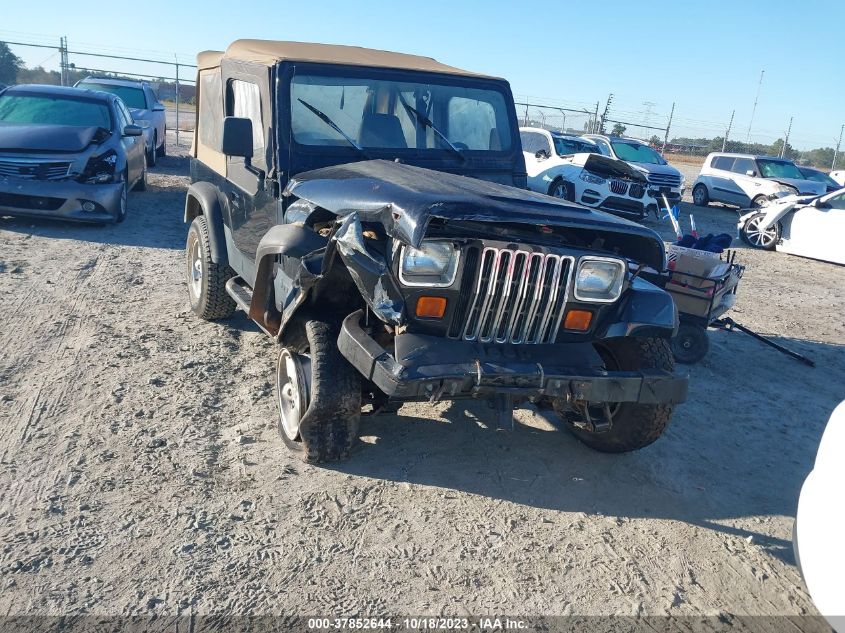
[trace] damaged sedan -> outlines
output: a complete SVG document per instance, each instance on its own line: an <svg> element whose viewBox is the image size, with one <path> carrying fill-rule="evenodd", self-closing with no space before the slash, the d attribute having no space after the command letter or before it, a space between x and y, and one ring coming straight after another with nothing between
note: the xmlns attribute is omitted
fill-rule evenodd
<svg viewBox="0 0 845 633"><path fill-rule="evenodd" d="M428 58L352 47L240 39L223 52L205 52L198 57L198 111L184 221L190 223L186 247L188 293L192 310L203 319L228 318L238 307L280 345L275 373L281 440L309 462L343 459L356 444L362 414L374 415L407 402L475 398L487 401L494 412L491 424L510 429L515 407L529 403L558 415L579 439L599 451L620 452L638 449L656 440L666 428L675 404L686 399L687 377L676 375L669 342L678 320L671 296L637 276L642 267L664 268L664 242L650 229L600 212L525 190L525 169L509 83L447 66Z"/></svg>
<svg viewBox="0 0 845 633"><path fill-rule="evenodd" d="M96 223L121 222L126 218L129 189L146 189L146 162L142 128L135 125L126 106L114 95L74 88L36 85L22 85L9 88L0 93L0 215L17 215L54 218Z"/></svg>

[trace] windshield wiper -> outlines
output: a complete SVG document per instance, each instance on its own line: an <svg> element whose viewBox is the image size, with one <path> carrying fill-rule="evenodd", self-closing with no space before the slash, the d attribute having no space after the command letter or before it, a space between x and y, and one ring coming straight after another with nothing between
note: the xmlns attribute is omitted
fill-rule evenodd
<svg viewBox="0 0 845 633"><path fill-rule="evenodd" d="M324 113L309 103L298 97L298 101L301 103L325 123L338 133L343 136L345 140L359 152L363 156L368 159L370 159L367 153L330 118Z"/></svg>
<svg viewBox="0 0 845 633"><path fill-rule="evenodd" d="M466 157L461 150L454 145L433 123L428 117L407 103L403 96L399 92L398 96L399 100L410 116L414 116L419 122L428 127L444 142L448 145L449 148L463 160L465 161Z"/></svg>

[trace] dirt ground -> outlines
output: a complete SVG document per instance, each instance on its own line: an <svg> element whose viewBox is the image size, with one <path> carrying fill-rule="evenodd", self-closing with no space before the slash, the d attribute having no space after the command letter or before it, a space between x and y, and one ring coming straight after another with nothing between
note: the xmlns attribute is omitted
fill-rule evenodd
<svg viewBox="0 0 845 633"><path fill-rule="evenodd" d="M363 421L363 442L350 461L328 467L305 466L286 451L277 435L272 383L276 349L241 313L224 323L204 323L189 313L182 249L187 231L182 219L187 159L170 155L149 174L149 191L132 195L126 223L101 228L7 217L0 219L0 558L0 615L65 614L134 615L236 614L376 615L387 614L522 614L721 615L813 615L814 609L794 563L790 534L798 496L830 412L845 395L845 268L791 256L740 249L737 260L747 265L733 318L815 359L817 367L809 368L740 333L711 331L711 352L691 369L689 401L678 408L666 436L644 451L616 456L594 453L534 411L518 411L515 433L491 430L492 412L482 404L405 405L399 413ZM717 207L694 211L700 230L734 233L735 211ZM649 221L669 239L667 225Z"/></svg>

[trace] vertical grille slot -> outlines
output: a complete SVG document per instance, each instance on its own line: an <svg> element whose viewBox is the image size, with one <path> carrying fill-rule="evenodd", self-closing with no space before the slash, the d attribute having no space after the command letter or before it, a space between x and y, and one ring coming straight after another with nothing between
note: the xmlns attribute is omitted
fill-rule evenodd
<svg viewBox="0 0 845 633"><path fill-rule="evenodd" d="M462 293L470 293L462 298L448 335L471 341L506 343L547 343L555 340L565 306L567 289L575 258L553 254L531 253L524 251L484 247L479 263L471 262L479 271L473 282L464 270ZM455 323L464 325L460 335ZM464 266L471 266L469 256ZM471 303L469 309L464 309L467 302Z"/></svg>
<svg viewBox="0 0 845 633"><path fill-rule="evenodd" d="M479 249L475 247L468 247L464 254L464 264L460 284L461 292L459 297L457 306L453 315L448 334L452 338L458 338L461 334L461 329L465 323L466 318L472 298L471 288L474 288L478 267Z"/></svg>

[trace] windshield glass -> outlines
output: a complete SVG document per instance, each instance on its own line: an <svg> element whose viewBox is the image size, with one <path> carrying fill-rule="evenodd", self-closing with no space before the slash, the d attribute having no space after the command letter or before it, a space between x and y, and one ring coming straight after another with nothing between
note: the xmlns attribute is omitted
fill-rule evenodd
<svg viewBox="0 0 845 633"><path fill-rule="evenodd" d="M612 147L618 158L624 161L651 164L665 164L665 161L660 154L647 145L636 143L632 143L621 141L611 141Z"/></svg>
<svg viewBox="0 0 845 633"><path fill-rule="evenodd" d="M804 169L799 169L805 179L826 184L824 185L839 187L839 185L828 175L820 171Z"/></svg>
<svg viewBox="0 0 845 633"><path fill-rule="evenodd" d="M137 87L117 85L113 85L93 82L80 82L77 87L110 93L119 97L123 100L127 107L135 109L148 109L143 89Z"/></svg>
<svg viewBox="0 0 845 633"><path fill-rule="evenodd" d="M763 160L758 158L757 162L759 166L761 174L764 178L778 178L803 179L805 178L793 163L785 161Z"/></svg>
<svg viewBox="0 0 845 633"><path fill-rule="evenodd" d="M356 75L351 77L296 74L290 84L291 127L294 140L299 144L317 146L350 146L349 139L362 148L404 149L499 151L511 149L512 143L509 118L504 94L496 90L444 84L386 80ZM341 132L334 129L332 122Z"/></svg>
<svg viewBox="0 0 845 633"><path fill-rule="evenodd" d="M5 94L0 96L0 124L14 124L21 125L42 124L111 128L111 119L109 108L105 103L73 98L38 95Z"/></svg>
<svg viewBox="0 0 845 633"><path fill-rule="evenodd" d="M571 139L567 139L558 137L553 137L556 153L559 155L566 155L578 153L598 153L598 150L595 145L589 144L584 142Z"/></svg>

